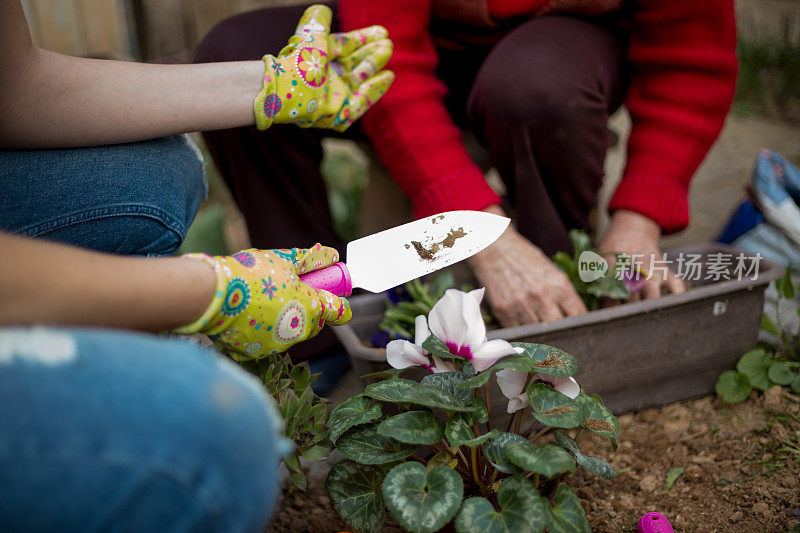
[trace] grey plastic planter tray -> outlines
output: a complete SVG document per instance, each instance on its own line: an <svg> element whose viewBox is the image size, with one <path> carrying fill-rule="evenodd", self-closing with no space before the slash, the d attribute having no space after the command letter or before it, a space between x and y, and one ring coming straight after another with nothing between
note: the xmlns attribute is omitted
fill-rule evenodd
<svg viewBox="0 0 800 533"><path fill-rule="evenodd" d="M665 296L659 299L629 303L554 322L493 330L487 336L512 341L534 342L556 346L575 356L580 364L576 380L587 392L600 394L608 407L617 413L663 404L712 392L718 375L724 370L733 367L741 354L755 344L760 326L765 290L768 284L783 275L784 268L761 259L756 279L730 280L713 283L698 281L685 294ZM361 375L387 368L384 349L369 347L369 339L377 330L385 305L385 295L369 295L352 297L353 319L348 325L333 329L350 354L356 371ZM710 253L740 253L724 245L711 244L678 249L670 252L698 253L703 256L703 278ZM493 378L490 395L502 398ZM500 420L506 413L493 413L492 419ZM506 406L505 400L492 402L494 406Z"/></svg>

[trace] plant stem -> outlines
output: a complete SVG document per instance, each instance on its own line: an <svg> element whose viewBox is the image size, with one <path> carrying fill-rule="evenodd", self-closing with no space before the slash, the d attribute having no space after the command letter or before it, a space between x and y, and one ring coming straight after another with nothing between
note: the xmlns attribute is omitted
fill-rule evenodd
<svg viewBox="0 0 800 533"><path fill-rule="evenodd" d="M413 455L409 458L411 459L419 462L427 466L427 461L423 459L416 455Z"/></svg>
<svg viewBox="0 0 800 533"><path fill-rule="evenodd" d="M540 478L540 474L538 473L539 472L535 473L532 481L534 485L537 489L538 490Z"/></svg>
<svg viewBox="0 0 800 533"><path fill-rule="evenodd" d="M517 418L515 425L515 430L513 431L517 434L519 434L521 425L523 420L524 420L526 413L528 410L528 408L523 408L520 412L520 414Z"/></svg>
<svg viewBox="0 0 800 533"><path fill-rule="evenodd" d="M484 404L485 403L487 410L487 421L486 423L487 431L492 431L491 422L491 403L489 397L488 382L483 385Z"/></svg>
<svg viewBox="0 0 800 533"><path fill-rule="evenodd" d="M507 424L505 430L506 433L510 432L511 429L519 411L520 410L516 411L512 414L511 415Z"/></svg>
<svg viewBox="0 0 800 533"><path fill-rule="evenodd" d="M550 426L546 426L546 427L537 432L536 434L531 437L531 435L535 429L535 426L528 435L529 441L534 442L539 438L545 434L553 429L554 428Z"/></svg>
<svg viewBox="0 0 800 533"><path fill-rule="evenodd" d="M483 494L485 495L488 493L486 488L481 481L478 474L477 463L477 447L471 447L471 453L472 473L474 482L480 487Z"/></svg>

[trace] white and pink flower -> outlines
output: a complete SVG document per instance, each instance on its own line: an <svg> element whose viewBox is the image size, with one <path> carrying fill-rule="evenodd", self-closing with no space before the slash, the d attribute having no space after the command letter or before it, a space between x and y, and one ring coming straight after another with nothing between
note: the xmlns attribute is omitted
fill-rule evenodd
<svg viewBox="0 0 800 533"><path fill-rule="evenodd" d="M524 389L529 373L527 372L509 369L504 369L496 372L496 376L497 382L504 396L509 399L507 410L508 413L512 413L528 405L526 394ZM576 381L570 376L553 376L537 373L531 377L530 383L543 382L548 384L559 392L573 399L577 397L580 392L580 388Z"/></svg>
<svg viewBox="0 0 800 533"><path fill-rule="evenodd" d="M515 353L521 353L522 349L516 349L504 340L487 340L486 329L479 306L486 289L480 288L467 293L453 289L448 289L443 296L433 307L428 317L431 333L444 342L451 353L470 361L477 373L485 370L500 358Z"/></svg>
<svg viewBox="0 0 800 533"><path fill-rule="evenodd" d="M417 366L425 368L435 373L454 371L452 364L445 362L437 356L432 356L432 360L428 358L429 352L422 348L422 343L429 337L430 333L425 315L418 315L415 320L415 341L413 344L406 340L394 340L388 343L386 348L387 358L387 362L393 367L397 369L407 368L411 366Z"/></svg>

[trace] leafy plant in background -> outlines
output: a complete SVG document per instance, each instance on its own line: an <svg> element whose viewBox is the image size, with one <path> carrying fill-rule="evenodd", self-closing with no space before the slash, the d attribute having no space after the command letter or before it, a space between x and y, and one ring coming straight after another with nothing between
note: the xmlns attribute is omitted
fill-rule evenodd
<svg viewBox="0 0 800 533"><path fill-rule="evenodd" d="M800 119L800 42L794 32L795 22L791 17L785 17L782 32L778 35L761 35L749 30L740 32L737 44L737 55L740 65L733 111L742 113L753 112L796 121Z"/></svg>
<svg viewBox="0 0 800 533"><path fill-rule="evenodd" d="M335 232L344 242L348 242L358 237L363 196L369 180L367 163L363 161L350 149L346 149L328 144L325 151L325 156L321 165L321 173L326 186L333 224Z"/></svg>
<svg viewBox="0 0 800 533"><path fill-rule="evenodd" d="M444 294L446 290L455 287L455 279L451 271L445 269L430 282L423 282L419 278L405 284L401 288L390 291L383 318L379 324L379 329L387 335L373 337L373 344L377 347L385 347L390 340L401 339L411 340L414 336L416 316L427 315L436 303ZM485 313L483 319L487 322L491 321L491 316ZM461 289L465 291L469 290L468 285L462 285Z"/></svg>
<svg viewBox="0 0 800 533"><path fill-rule="evenodd" d="M779 338L779 343L776 347L760 346L746 352L737 363L737 369L723 372L716 383L716 392L725 402L738 403L747 398L753 388L764 391L774 385L788 386L796 392L800 393L800 332L786 330L780 315L780 301L794 299L796 289L791 280L791 271L788 267L783 278L774 282L778 293L777 318L777 326L767 314L763 314L761 328ZM800 307L796 311L800 316Z"/></svg>
<svg viewBox="0 0 800 533"><path fill-rule="evenodd" d="M589 251L598 253L591 245L591 241L587 233L581 230L574 229L569 231L569 236L573 249L572 256L562 251L556 253L553 257L554 263L566 274L576 291L583 301L589 311L601 308L601 298L622 299L630 299L630 292L625 282L615 277L615 272L611 269L607 270L602 277L587 283L580 279L579 272L579 259L582 253Z"/></svg>
<svg viewBox="0 0 800 533"><path fill-rule="evenodd" d="M312 461L320 461L328 458L332 447L325 422L326 418L326 403L313 392L311 386L320 374L311 374L307 363L293 363L288 355L267 360L257 360L240 364L263 381L265 387L273 397L284 422L284 435L295 444L293 452L283 458L293 485L305 490L307 482L300 463L300 458Z"/></svg>
<svg viewBox="0 0 800 533"><path fill-rule="evenodd" d="M336 407L328 416L329 435L345 458L334 465L325 482L334 509L356 533L379 532L387 509L401 526L411 532L435 532L452 521L459 533L590 531L589 524L576 496L562 480L580 466L609 480L617 476L612 466L602 459L582 454L575 439L585 430L607 437L615 447L620 425L598 397L585 394L571 376L578 370L575 358L553 346L488 339L480 310L483 289L466 293L451 289L435 304L429 314L416 317L415 342L396 340L387 345L387 360L395 369L369 375L377 381ZM501 405L492 405L488 384L494 375L505 398ZM399 377L410 366L430 370L420 381ZM491 412L504 408L508 415L503 429L491 426Z"/></svg>

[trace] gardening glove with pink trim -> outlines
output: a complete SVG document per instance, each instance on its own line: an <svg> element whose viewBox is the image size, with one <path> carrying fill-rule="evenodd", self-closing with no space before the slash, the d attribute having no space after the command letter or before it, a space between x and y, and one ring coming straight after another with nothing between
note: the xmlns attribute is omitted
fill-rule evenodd
<svg viewBox="0 0 800 533"><path fill-rule="evenodd" d="M327 6L313 5L306 10L288 44L277 56L265 55L263 59L266 65L263 87L254 103L257 129L265 130L275 123L294 123L302 127L316 127L344 131L384 94L394 79L393 72L380 70L385 66L392 54L392 44L384 27L374 26L339 34L330 34L332 12Z"/></svg>
<svg viewBox="0 0 800 533"><path fill-rule="evenodd" d="M239 361L261 358L284 351L296 343L315 336L325 324L336 325L347 323L352 315L348 301L323 290L317 289L301 282L299 276L308 272L329 266L337 262L340 256L335 249L315 244L311 249L245 250L230 256L211 256L204 254L187 254L182 257L204 261L213 268L217 276L217 290L211 303L200 319L190 325L179 328L174 332L183 334L200 333L208 335L217 345Z"/></svg>

